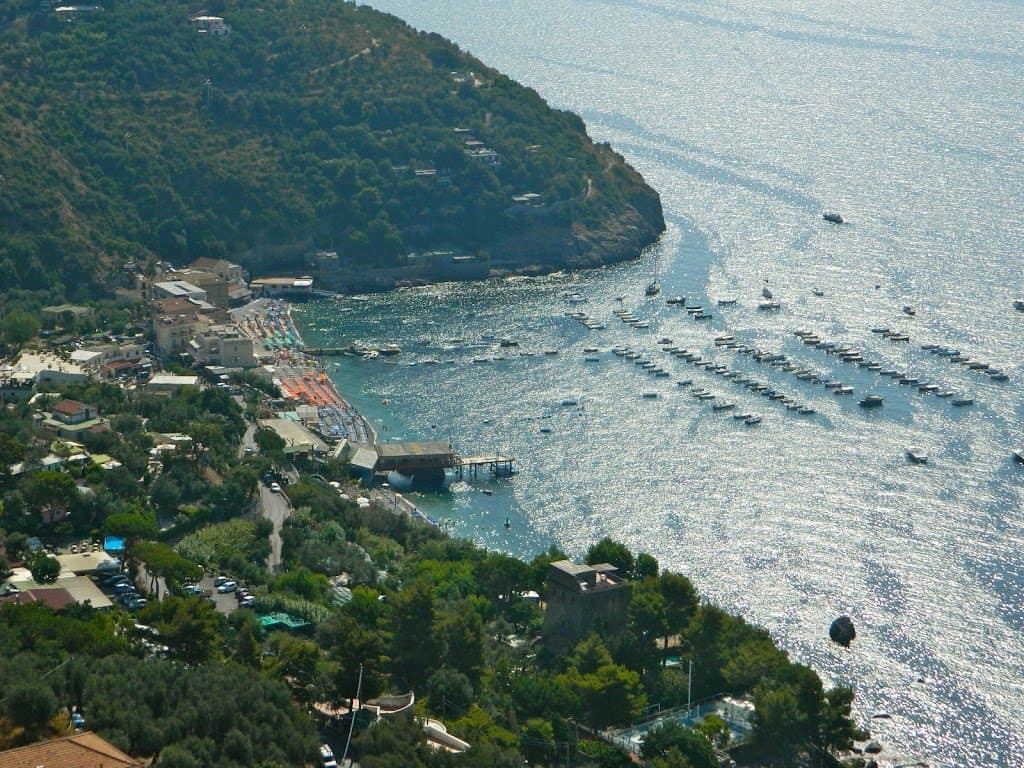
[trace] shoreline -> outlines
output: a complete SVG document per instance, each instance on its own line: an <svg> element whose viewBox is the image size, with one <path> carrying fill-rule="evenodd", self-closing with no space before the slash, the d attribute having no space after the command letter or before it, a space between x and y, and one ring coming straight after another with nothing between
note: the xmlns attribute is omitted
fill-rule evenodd
<svg viewBox="0 0 1024 768"><path fill-rule="evenodd" d="M253 341L255 357L265 365L270 365L273 370L272 380L285 397L297 403L299 407L315 409L315 420L311 411L301 420L314 422L310 425L323 439L337 443L343 439L355 445L374 445L378 436L370 422L343 397L327 374L323 363L305 352L305 344L291 315L292 305L283 299L258 299L232 312L242 333Z"/></svg>

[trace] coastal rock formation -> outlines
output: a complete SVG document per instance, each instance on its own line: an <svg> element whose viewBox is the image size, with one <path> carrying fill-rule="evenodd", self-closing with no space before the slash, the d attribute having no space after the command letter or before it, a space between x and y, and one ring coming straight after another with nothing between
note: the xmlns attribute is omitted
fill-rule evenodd
<svg viewBox="0 0 1024 768"><path fill-rule="evenodd" d="M843 646L848 648L856 636L856 631L853 623L849 616L843 615L834 620L829 629L829 635L832 641Z"/></svg>

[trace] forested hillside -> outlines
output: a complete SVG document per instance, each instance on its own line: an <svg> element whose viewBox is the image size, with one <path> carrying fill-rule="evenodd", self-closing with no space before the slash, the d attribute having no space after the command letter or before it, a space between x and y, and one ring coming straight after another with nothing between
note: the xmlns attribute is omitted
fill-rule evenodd
<svg viewBox="0 0 1024 768"><path fill-rule="evenodd" d="M256 4L105 1L97 10L60 11L34 0L0 0L0 255L6 290L38 291L50 298L71 298L103 288L122 263L163 258L175 263L207 254L251 259L278 246L330 248L359 264L393 267L411 249L451 247L484 254L492 245L542 230L567 233L569 248L582 252L609 231L630 231L618 241L632 253L597 255L592 261L629 257L664 229L657 195L611 148L591 142L579 117L549 108L537 94L492 70L437 35L420 33L393 17L349 3L324 0L269 0ZM200 31L199 15L221 15L231 34ZM538 195L527 206L512 199L527 192Z"/></svg>

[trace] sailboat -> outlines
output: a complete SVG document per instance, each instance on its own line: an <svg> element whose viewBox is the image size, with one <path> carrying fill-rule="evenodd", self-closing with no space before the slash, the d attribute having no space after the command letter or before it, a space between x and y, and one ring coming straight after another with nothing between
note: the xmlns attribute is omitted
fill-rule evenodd
<svg viewBox="0 0 1024 768"><path fill-rule="evenodd" d="M645 291L645 295L649 297L655 296L660 293L661 289L659 281L655 279L647 285Z"/></svg>
<svg viewBox="0 0 1024 768"><path fill-rule="evenodd" d="M766 284L762 289L762 296L766 299L771 301L774 297L772 291L768 288ZM767 279L765 282L767 283Z"/></svg>

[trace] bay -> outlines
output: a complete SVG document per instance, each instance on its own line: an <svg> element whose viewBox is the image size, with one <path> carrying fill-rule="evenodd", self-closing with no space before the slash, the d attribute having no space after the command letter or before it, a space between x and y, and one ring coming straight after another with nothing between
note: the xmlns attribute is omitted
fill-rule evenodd
<svg viewBox="0 0 1024 768"><path fill-rule="evenodd" d="M1009 453L1022 444L1022 337L1020 244L1024 239L1024 15L1019 2L873 3L590 1L377 0L374 6L449 38L542 94L552 105L581 113L596 139L610 142L661 194L670 231L637 262L584 273L402 290L360 301L310 303L295 310L308 343L397 342L404 350L393 362L334 358L330 373L343 393L374 421L383 438L451 437L462 454L500 452L515 455L521 473L509 480L458 485L450 495L417 498L419 505L459 535L524 556L556 543L575 556L606 534L692 577L707 597L767 628L792 656L856 690L861 721L882 710L893 718L870 722L890 758L925 758L934 765L1013 766L1024 764L1024 557L1023 471ZM799 328L860 348L868 358L976 399L964 408L799 343ZM767 383L818 410L806 417L658 350L662 336ZM851 385L856 393L844 397L712 343L725 333ZM686 377L764 418L754 427L701 404L675 383ZM1001 383L919 348L921 343L943 344L1004 370L1011 380ZM853 617L859 636L849 652L828 642L827 625L842 612ZM663 365L673 375L657 379L608 351L627 344ZM663 299L678 294L709 309L713 319L699 323ZM910 343L891 343L870 330L883 325L909 333ZM632 330L611 313L631 309L651 327ZM584 311L607 328L590 331L564 313ZM783 306L777 313L757 310L765 286ZM884 396L884 407L865 411L856 402L867 392ZM905 448L927 449L929 464L908 464ZM642 289L657 274L664 294L647 300ZM838 227L820 219L824 210L840 211L848 222Z"/></svg>

